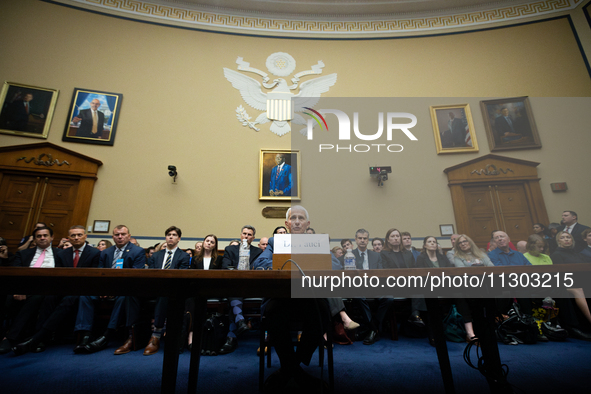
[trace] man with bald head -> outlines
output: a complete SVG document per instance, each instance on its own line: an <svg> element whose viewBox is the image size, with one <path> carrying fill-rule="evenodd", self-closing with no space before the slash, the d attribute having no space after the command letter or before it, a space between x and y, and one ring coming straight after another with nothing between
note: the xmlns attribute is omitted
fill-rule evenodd
<svg viewBox="0 0 591 394"><path fill-rule="evenodd" d="M75 137L90 138L101 138L103 131L103 126L105 118L104 113L98 110L101 105L101 101L95 98L90 102L90 108L80 110L77 116L73 117L73 122L76 123L81 122Z"/></svg>
<svg viewBox="0 0 591 394"><path fill-rule="evenodd" d="M493 239L498 247L487 254L495 266L520 265L531 265L531 263L525 258L523 254L513 250L509 247L510 239L507 233L503 231L497 230L493 232Z"/></svg>

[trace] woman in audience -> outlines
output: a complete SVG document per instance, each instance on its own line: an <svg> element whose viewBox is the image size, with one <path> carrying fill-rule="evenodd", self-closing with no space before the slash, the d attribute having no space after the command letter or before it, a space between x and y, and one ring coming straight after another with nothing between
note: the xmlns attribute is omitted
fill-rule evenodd
<svg viewBox="0 0 591 394"><path fill-rule="evenodd" d="M528 237L526 248L527 252L523 254L532 265L551 265L552 263L550 256L544 253L547 249L547 245L546 243L540 234L533 234Z"/></svg>
<svg viewBox="0 0 591 394"><path fill-rule="evenodd" d="M218 254L218 241L217 236L213 234L210 234L205 237L203 242L197 242L202 245L198 253L197 250L191 262L190 269L199 269L203 270L218 269L222 269L222 256ZM185 319L183 325L183 339L185 334L184 333L188 331L188 345L191 349L193 334L191 323L193 320L195 305L195 298L191 297L187 299L186 304Z"/></svg>
<svg viewBox="0 0 591 394"><path fill-rule="evenodd" d="M458 236L454 245L454 259L453 264L457 267L495 266L494 265L485 253L480 250L470 237L464 234ZM471 309L468 300L461 298L456 299L456 304L458 311L463 317L465 324L465 328L467 335L466 340L469 341L477 340L473 327Z"/></svg>
<svg viewBox="0 0 591 394"><path fill-rule="evenodd" d="M335 256L337 259L342 256L343 256L344 253L342 247L337 246L332 249L331 250L331 251Z"/></svg>
<svg viewBox="0 0 591 394"><path fill-rule="evenodd" d="M383 249L380 253L382 261L382 268L415 268L415 263L414 258L411 252L405 249L402 245L402 240L400 231L393 228L387 231L385 239L385 244Z"/></svg>
<svg viewBox="0 0 591 394"><path fill-rule="evenodd" d="M278 228L277 226L273 232L273 235L278 234L287 234L287 230L286 227L282 226L279 226Z"/></svg>
<svg viewBox="0 0 591 394"><path fill-rule="evenodd" d="M552 260L553 264L573 264L584 263L582 256L578 253L575 252L574 248L575 242L571 234L565 231L561 231L556 234L557 250L550 256ZM570 288L568 290L573 296L577 305L587 320L591 323L591 312L587 303L583 288Z"/></svg>
<svg viewBox="0 0 591 394"><path fill-rule="evenodd" d="M112 246L112 244L110 241L106 240L101 240L97 245L97 250L98 248L101 252L102 251Z"/></svg>
<svg viewBox="0 0 591 394"><path fill-rule="evenodd" d="M588 246L580 252L580 253L583 258L584 262L589 263L591 263L591 229L587 229L583 231L582 236L583 240L587 243Z"/></svg>
<svg viewBox="0 0 591 394"><path fill-rule="evenodd" d="M194 252L193 249L189 248L185 249L184 248L185 254L186 252L189 256L191 260L194 256Z"/></svg>
<svg viewBox="0 0 591 394"><path fill-rule="evenodd" d="M445 255L441 254L439 250L439 246L437 240L434 236L428 236L424 238L422 250L416 261L416 268L437 268L452 267L452 265Z"/></svg>

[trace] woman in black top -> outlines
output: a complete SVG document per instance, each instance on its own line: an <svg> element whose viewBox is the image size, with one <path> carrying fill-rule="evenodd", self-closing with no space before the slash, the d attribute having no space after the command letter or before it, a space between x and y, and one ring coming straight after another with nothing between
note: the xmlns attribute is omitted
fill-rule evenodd
<svg viewBox="0 0 591 394"><path fill-rule="evenodd" d="M453 267L446 256L440 253L439 254L437 239L433 236L428 236L424 238L423 247L421 253L417 258L416 265L417 268L442 268Z"/></svg>
<svg viewBox="0 0 591 394"><path fill-rule="evenodd" d="M574 250L575 242L571 234L565 231L561 231L556 234L556 239L558 247L556 251L550 255L553 264L573 264L584 263L582 256ZM579 308L588 321L591 323L591 312L587 303L583 288L571 288L567 290L573 294L576 303Z"/></svg>

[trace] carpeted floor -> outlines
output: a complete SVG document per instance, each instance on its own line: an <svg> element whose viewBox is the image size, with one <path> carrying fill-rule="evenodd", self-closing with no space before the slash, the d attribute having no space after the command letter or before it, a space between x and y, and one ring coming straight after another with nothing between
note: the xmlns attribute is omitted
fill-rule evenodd
<svg viewBox="0 0 591 394"><path fill-rule="evenodd" d="M0 356L0 394L54 393L141 393L146 394L159 393L163 356L162 349L157 355L146 357L139 351L116 357L112 353L121 343L111 343L107 350L91 355L73 355L73 344L53 345L44 352L16 357L12 353ZM335 345L335 392L341 394L373 393L443 393L443 385L435 350L423 339L401 337L398 342L383 338L372 346L365 346L360 341L348 346ZM554 342L512 346L499 344L502 361L509 366L508 380L515 388L515 392L534 393L546 392L579 393L587 392L591 375L591 342L569 340L563 343ZM228 393L253 394L258 392L258 360L256 353L258 334L254 331L245 334L235 352L229 355L201 358L198 393ZM489 393L486 379L463 361L464 344L447 342L456 393ZM187 393L189 352L180 355L177 385L177 393ZM320 377L317 354L305 371ZM279 361L273 352L273 368L265 370L265 377L278 368ZM327 380L326 368L323 374Z"/></svg>

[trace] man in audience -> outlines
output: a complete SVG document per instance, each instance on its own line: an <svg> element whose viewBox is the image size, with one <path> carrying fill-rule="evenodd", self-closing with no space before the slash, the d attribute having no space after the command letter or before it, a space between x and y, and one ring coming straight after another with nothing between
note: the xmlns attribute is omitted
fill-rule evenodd
<svg viewBox="0 0 591 394"><path fill-rule="evenodd" d="M85 353L93 353L97 351L105 349L117 328L121 310L125 300L124 296L111 297L109 296L80 296L79 308L76 320L75 329L82 337L82 341L73 351L78 354ZM130 242L131 236L130 232L127 226L123 225L117 225L113 231L113 237L114 245L101 252L99 263L99 268L130 268L143 269L146 263L144 250L140 247L136 246ZM109 322L105 333L94 341L89 342L94 319L95 302L100 299L109 299L114 298L114 304Z"/></svg>
<svg viewBox="0 0 591 394"><path fill-rule="evenodd" d="M7 312L14 315L12 322L5 337L0 344L0 354L5 354L11 351L12 347L23 341L24 332L31 321L36 321L37 316L41 305L45 297L41 295L9 295L6 300L7 303L6 308ZM60 255L60 250L51 246L53 241L53 231L51 228L42 226L36 228L33 232L33 237L36 247L22 250L16 253L11 264L18 267L46 268L63 267L63 262Z"/></svg>
<svg viewBox="0 0 591 394"><path fill-rule="evenodd" d="M22 238L18 245L17 250L19 251L30 248L35 246L34 243L34 237L33 235L29 235ZM39 222L35 224L35 229L41 227L47 227L47 226L44 222Z"/></svg>
<svg viewBox="0 0 591 394"><path fill-rule="evenodd" d="M504 231L496 230L493 233L493 238L496 244L497 248L487 254L495 266L514 265L532 265L522 254L513 250L509 246L510 238Z"/></svg>
<svg viewBox="0 0 591 394"><path fill-rule="evenodd" d="M591 263L591 228L590 228L583 230L582 237L587 246L579 253L583 256L584 261L588 263Z"/></svg>
<svg viewBox="0 0 591 394"><path fill-rule="evenodd" d="M354 250L353 246L352 241L348 239L344 239L339 243L341 243L341 247L342 247L345 254L346 254L348 249Z"/></svg>
<svg viewBox="0 0 591 394"><path fill-rule="evenodd" d="M520 240L522 241L518 241L516 248L517 248L517 251L523 254L525 254L527 251L527 241L526 241Z"/></svg>
<svg viewBox="0 0 591 394"><path fill-rule="evenodd" d="M136 246L140 247L140 245L136 238L132 237L130 238L130 242Z"/></svg>
<svg viewBox="0 0 591 394"><path fill-rule="evenodd" d="M308 234L316 234L315 230L312 228L308 228L305 233Z"/></svg>
<svg viewBox="0 0 591 394"><path fill-rule="evenodd" d="M574 248L575 252L580 253L586 246L586 242L582 239L582 234L585 229L590 227L582 225L578 222L578 215L573 211L564 211L562 215L562 222L563 226L557 231L565 231L571 234L575 242Z"/></svg>
<svg viewBox="0 0 591 394"><path fill-rule="evenodd" d="M266 248L268 244L268 238L266 237L262 237L264 238L261 238L259 243L258 246L263 252Z"/></svg>
<svg viewBox="0 0 591 394"><path fill-rule="evenodd" d="M37 331L33 337L27 341L16 345L13 350L17 356L29 352L39 352L45 350L44 342L49 339L52 334L58 330L60 325L67 315L73 312L78 306L80 296L46 296L40 310L37 325ZM87 235L84 226L80 225L75 225L70 228L68 232L68 239L73 247L61 250L61 257L64 267L81 268L97 268L99 264L100 251L86 243Z"/></svg>
<svg viewBox="0 0 591 394"><path fill-rule="evenodd" d="M318 320L318 313L312 313L313 311L324 310L329 314L326 299L297 299L273 298L265 301L263 313L268 322L268 329L269 337L273 344L280 359L281 369L269 376L265 384L267 392L285 392L288 386L301 390L318 390L320 382L303 371L300 364L309 365L313 353L318 345L319 339L325 330ZM310 223L308 212L303 206L292 206L286 213L286 226L291 234L304 234ZM270 238L267 248L254 262L253 268L267 268L272 267L274 244L274 238ZM294 350L288 325L289 320L294 317L301 319L303 323L303 332L296 351Z"/></svg>
<svg viewBox="0 0 591 394"><path fill-rule="evenodd" d="M153 269L188 269L190 265L190 260L189 255L178 247L182 234L181 229L175 226L171 226L165 230L165 238L166 246L154 254L148 261L148 268ZM120 355L128 353L135 349L135 332L134 328L140 317L141 302L139 297L132 296L125 296L126 324L129 330L129 336L125 343L115 351L114 355ZM156 302L154 316L154 329L149 342L145 349L143 354L147 356L152 355L158 352L162 333L167 313L168 297L157 297Z"/></svg>
<svg viewBox="0 0 591 394"><path fill-rule="evenodd" d="M146 261L150 259L152 257L155 252L155 247L153 246L151 246L145 249L146 258Z"/></svg>
<svg viewBox="0 0 591 394"><path fill-rule="evenodd" d="M383 248L383 240L380 238L374 238L372 241L372 247L374 252L379 253L380 253Z"/></svg>
<svg viewBox="0 0 591 394"><path fill-rule="evenodd" d="M371 345L379 340L379 330L383 320L388 310L393 302L393 298L389 297L382 297L377 300L378 304L378 308L375 316L372 316L371 308L365 298L354 298L363 311L363 322L365 327L369 328L369 332L363 340L363 344L367 345ZM358 229L355 235L355 241L358 247L352 251L356 261L356 266L358 270L379 269L383 268L380 254L367 249L369 238L369 232L364 229ZM341 256L338 261L344 266L344 256Z"/></svg>
<svg viewBox="0 0 591 394"><path fill-rule="evenodd" d="M227 354L233 352L237 346L237 337L249 328L243 316L242 305L243 307L243 297L228 297L228 301L230 305L230 311L229 316L230 324L226 342L219 351L219 354ZM246 240L249 248L249 260L250 268L252 268L253 263L263 250L251 244L254 239L256 232L255 227L248 225L244 225L241 231L241 240ZM232 266L237 268L239 263L241 245L230 245L225 248L222 263L222 268L227 269Z"/></svg>
<svg viewBox="0 0 591 394"><path fill-rule="evenodd" d="M456 239L459 237L459 234L453 234L450 236L451 248L446 254L446 256L451 263L453 264L455 252L454 254L454 248Z"/></svg>
<svg viewBox="0 0 591 394"><path fill-rule="evenodd" d="M412 253L414 259L416 260L420 253L417 249L412 246L412 238L410 233L408 232L403 232L401 233L402 239L402 244L404 248Z"/></svg>

